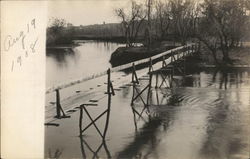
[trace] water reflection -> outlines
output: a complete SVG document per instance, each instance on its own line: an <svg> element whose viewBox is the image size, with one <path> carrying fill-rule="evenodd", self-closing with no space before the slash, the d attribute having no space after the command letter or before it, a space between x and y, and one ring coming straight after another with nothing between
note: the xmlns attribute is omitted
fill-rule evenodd
<svg viewBox="0 0 250 159"><path fill-rule="evenodd" d="M57 148L53 154L50 148L48 151L48 158L59 159L62 154L63 150L58 149Z"/></svg>
<svg viewBox="0 0 250 159"><path fill-rule="evenodd" d="M158 117L153 117L155 118L150 118L148 122L145 123L138 133L136 133L134 138L133 141L128 144L122 151L118 152L117 158L147 158L148 155L155 152L156 144L157 144L156 139L157 132L158 129L161 125L162 119ZM142 154L142 151L141 151L146 144L148 149L144 150L144 154Z"/></svg>
<svg viewBox="0 0 250 159"><path fill-rule="evenodd" d="M93 158L100 158L100 156L98 154L102 148L103 147L105 151L106 155L106 158L110 159L111 158L111 154L109 150L105 140L101 140L101 144L100 144L95 151L90 145L84 138L81 134L79 137L80 138L80 142L82 157L84 159L91 158L95 159ZM86 153L86 149L87 150L92 154L90 156L89 153Z"/></svg>
<svg viewBox="0 0 250 159"><path fill-rule="evenodd" d="M248 124L241 121L241 111L238 105L233 104L227 104L233 101L227 101L226 94L220 93L219 98L216 105L209 110L208 122L206 127L207 137L205 141L201 150L201 155L205 158L231 158L229 157L236 154L240 154L241 151L248 146L244 140L244 136L240 135L244 134L242 124ZM239 101L239 95L236 95L234 101Z"/></svg>
<svg viewBox="0 0 250 159"><path fill-rule="evenodd" d="M71 60L76 61L77 57L76 58L76 53L71 49L47 49L46 51L46 55L48 58L52 58L57 63L58 67L66 67L68 66L68 58L70 58L69 60Z"/></svg>
<svg viewBox="0 0 250 159"><path fill-rule="evenodd" d="M207 105L210 107L205 109L206 118L206 125L203 127L206 135L201 138L200 148L197 149L197 155L187 155L186 158L196 158L213 159L231 158L233 156L237 156L237 158L242 158L243 156L247 157L247 150L249 146L246 129L247 127L247 119L240 116L250 112L243 111L241 105L243 105L240 91L225 91L229 88L238 88L239 83L246 82L247 78L242 79L245 72L239 71L221 70L217 70L213 73L205 81L207 83L199 84L205 82L200 80L201 78L196 75L190 76L188 80L181 80L180 86L207 87L215 86L216 88L226 90L215 92L213 89L200 93L199 92L195 93L196 99L191 97L192 92L188 91L188 92L183 91L179 92L171 91L171 92L160 89L155 89L151 94L150 103L156 106L150 112L146 119L135 107L131 107L133 113L135 130L134 139L128 144L125 147L122 151L118 152L117 158L172 158L169 156L180 156L184 157L186 155L176 155L178 152L174 155L169 154L158 150L161 149L164 138L158 137L162 134L166 134L169 127L172 129L177 126L173 124L178 116L179 113L178 109L191 109L192 114L192 108L185 108L185 105L192 105L192 107L197 107ZM137 122L141 119L144 123L142 127L138 129ZM202 135L204 131L194 130ZM244 100L248 100L247 107L249 107L249 98ZM178 132L176 132L175 137L177 137ZM212 91L211 93L207 93L207 91ZM208 98L205 100L200 100L204 98ZM200 111L204 111L202 107ZM163 130L159 128L163 126ZM188 150L193 148L185 148Z"/></svg>
<svg viewBox="0 0 250 159"><path fill-rule="evenodd" d="M109 132L107 140L103 140L98 135L95 129L88 131L88 134L80 136L80 145L78 138L76 143L73 142L72 147L79 146L80 150L67 150L83 158L145 158L174 159L178 158L193 159L207 159L244 158L248 158L249 145L248 131L250 99L249 71L241 70L205 70L192 74L188 74L184 77L175 75L174 77L173 88L160 88L152 89L149 100L150 106L145 108L141 100L136 100L132 106L130 104L132 96L132 86L126 86L120 91L116 92L116 96L112 97L112 111L109 123ZM138 87L139 93L148 84L141 82L141 87ZM146 100L147 92L144 92L141 96ZM74 156L66 156L64 152L61 156L71 157ZM72 129L71 134L77 134ZM97 107L103 110L105 107ZM74 121L72 125L79 122Z"/></svg>
<svg viewBox="0 0 250 159"><path fill-rule="evenodd" d="M229 88L240 88L240 87L243 82L248 82L247 80L243 81L243 74L246 73L246 77L244 78L247 78L247 73L248 75L247 70L237 70L227 68L225 69L218 69L201 71L199 74L195 73L196 74L187 75L185 78L181 76L176 76L174 80L173 79L174 85L174 87L213 87L225 90Z"/></svg>

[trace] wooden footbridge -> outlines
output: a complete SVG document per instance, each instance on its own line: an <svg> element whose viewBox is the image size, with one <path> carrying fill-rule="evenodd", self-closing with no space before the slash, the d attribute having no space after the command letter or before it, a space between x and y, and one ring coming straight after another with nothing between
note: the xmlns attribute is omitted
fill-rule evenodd
<svg viewBox="0 0 250 159"><path fill-rule="evenodd" d="M55 102L51 102L50 108L45 112L51 115L50 116L46 116L45 125L59 126L59 124L52 123L53 121L64 118L70 118L70 114L80 109L79 125L80 133L80 137L90 126L94 126L101 137L104 140L107 132L109 121L111 106L111 98L115 95L115 91L123 87L124 82L133 87L133 94L131 100L132 111L140 117L144 110L149 111L148 106L150 105L149 100L152 89L152 77L155 76L155 87L159 88L164 87L171 88L172 84L173 74L177 71L185 77L186 72L185 67L185 60L187 56L190 56L199 51L199 46L193 43L187 45L175 48L154 56L133 62L113 68L109 68L105 71L93 74L93 75L84 77L67 83L52 87L46 90L46 94L55 96ZM94 94L100 98L96 100L85 98L89 102L82 103L86 100L82 100L74 105L71 101L77 101L70 99L60 99L60 93L67 88L76 86L84 82L105 76L107 77L105 83L104 82L106 88L99 88L107 90L105 92L99 91L98 95ZM99 115L94 120L88 111L88 106L98 106L97 101L104 98L107 97L108 99L107 109L106 109ZM100 119L106 115L106 123L103 132L100 131L95 123L96 121ZM120 74L116 81L111 79L112 74L119 72L126 69L130 69L132 73L128 75ZM140 113L133 108L135 100L140 100L144 106L144 109ZM91 122L83 128L82 122L84 112ZM146 88L138 89L141 80L148 81L148 84L144 87ZM147 65L149 69L136 69L140 65ZM141 96L144 92L148 93L146 99ZM105 143L100 146L100 149L103 145L105 149ZM91 94L91 91L87 92ZM75 97L79 99L79 96Z"/></svg>

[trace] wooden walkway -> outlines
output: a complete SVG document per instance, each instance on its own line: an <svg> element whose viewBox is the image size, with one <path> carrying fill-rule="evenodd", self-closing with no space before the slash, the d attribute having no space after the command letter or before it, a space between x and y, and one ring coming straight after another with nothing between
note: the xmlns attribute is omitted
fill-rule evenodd
<svg viewBox="0 0 250 159"><path fill-rule="evenodd" d="M142 64L147 63L151 60L151 61L164 57L169 56L169 57L174 55L175 58L179 59L179 57L182 57L187 52L193 52L198 49L198 46L195 44L190 44L188 45L187 45L179 47L169 50L157 55L151 57L136 61L126 64L112 68L111 69L111 73L120 71L126 69L130 68L134 65L132 64L136 65L134 66ZM102 76L107 75L107 71L103 71L103 72L94 73L94 74L71 81L60 85L54 86L51 87L46 89L46 94L53 92L54 92L57 90L63 89L80 83L97 78ZM168 64L172 62L167 60L171 58L169 58L167 59L166 60L166 64ZM183 51L184 50L186 51Z"/></svg>
<svg viewBox="0 0 250 159"><path fill-rule="evenodd" d="M197 52L198 48L198 44L191 44L179 47L174 49L166 51L160 54L147 58L116 67L109 69L108 67L107 71L100 72L95 74L71 81L66 83L51 87L46 90L46 94L48 95L55 92L55 102L52 104L50 109L46 111L45 118L46 123L51 122L57 119L70 117L69 114L75 111L72 107L76 109L81 108L82 101L89 101L82 105L98 105L97 104L98 100L102 99L107 96L114 95L116 89L122 89L124 83L131 83L131 76L122 74L114 81L111 80L111 74L115 73L125 69L131 68L133 69L132 76L132 84L134 91L131 103L132 104L135 99L140 98L140 94L151 87L151 83L150 78L152 74L161 72L166 71L171 71L172 63L178 61L182 61L187 56L189 56ZM100 87L99 91L95 91L99 93L93 93L92 99L88 95L76 96L76 98L68 99L60 99L60 91L71 87L75 87L79 84L88 81L105 76L108 75L108 81L105 80L104 83L108 86L104 87ZM149 78L144 78L145 79L149 80L150 85L149 85L140 92L136 89L136 84L138 84L138 78L142 79L148 72L149 74ZM147 64L149 69L136 70L136 66L140 65L142 64ZM146 107L148 105L147 101L141 100ZM161 81L158 86L161 87L165 81ZM162 79L171 78L170 76L162 78ZM154 60L157 60L158 62L154 64L153 63ZM105 91L107 93L101 93ZM79 98L79 101L75 100ZM162 77L164 75L160 74Z"/></svg>

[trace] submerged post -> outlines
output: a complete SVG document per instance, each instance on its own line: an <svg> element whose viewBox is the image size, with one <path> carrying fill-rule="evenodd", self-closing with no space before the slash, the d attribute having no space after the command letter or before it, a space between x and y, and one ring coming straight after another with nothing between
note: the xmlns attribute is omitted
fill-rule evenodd
<svg viewBox="0 0 250 159"><path fill-rule="evenodd" d="M165 56L162 56L162 69L165 65L164 63L165 61Z"/></svg>
<svg viewBox="0 0 250 159"><path fill-rule="evenodd" d="M195 52L195 45L193 43L191 46L191 51L192 53Z"/></svg>
<svg viewBox="0 0 250 159"><path fill-rule="evenodd" d="M158 72L156 75L156 83L155 88L158 88Z"/></svg>
<svg viewBox="0 0 250 159"><path fill-rule="evenodd" d="M112 86L111 80L110 69L110 68L107 70L108 79L107 77L107 84L108 82L107 86L108 100L108 106L107 111L106 122L103 135L103 140L105 140L106 135L108 127L110 115L111 99L111 95L115 95L114 94L112 89L112 93L110 89L114 88Z"/></svg>
<svg viewBox="0 0 250 159"><path fill-rule="evenodd" d="M56 89L56 117L59 118L61 117L61 110L60 97L59 89Z"/></svg>
<svg viewBox="0 0 250 159"><path fill-rule="evenodd" d="M80 111L79 122L80 136L82 135L82 121L83 113L83 109L81 105L80 107Z"/></svg>
<svg viewBox="0 0 250 159"><path fill-rule="evenodd" d="M151 57L149 63L150 61L149 70L148 72L150 73L152 70L152 60Z"/></svg>
<svg viewBox="0 0 250 159"><path fill-rule="evenodd" d="M198 44L198 48L197 52L200 52L201 47L201 43L200 40Z"/></svg>
<svg viewBox="0 0 250 159"><path fill-rule="evenodd" d="M61 108L60 100L60 96L59 89L56 89L56 114L55 118L61 119L59 118L70 118L70 116L67 116L64 112L62 106ZM61 114L62 112L62 116Z"/></svg>
<svg viewBox="0 0 250 159"><path fill-rule="evenodd" d="M150 72L149 79L148 90L147 99L147 103L146 104L148 108L149 105L149 101L151 89L152 75Z"/></svg>

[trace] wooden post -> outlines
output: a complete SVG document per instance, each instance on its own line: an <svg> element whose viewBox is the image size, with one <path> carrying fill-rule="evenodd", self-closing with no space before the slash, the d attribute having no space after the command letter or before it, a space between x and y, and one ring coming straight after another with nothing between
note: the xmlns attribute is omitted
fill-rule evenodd
<svg viewBox="0 0 250 159"><path fill-rule="evenodd" d="M139 84L139 80L136 73L136 69L134 64L133 62L133 66L132 77L132 82L138 84Z"/></svg>
<svg viewBox="0 0 250 159"><path fill-rule="evenodd" d="M134 83L134 75L135 77L134 70L134 63L132 64L133 66L132 75L131 82Z"/></svg>
<svg viewBox="0 0 250 159"><path fill-rule="evenodd" d="M183 68L184 66L183 70L184 68L183 74L184 72L184 78L186 74L186 57L184 57L184 64ZM188 50L189 50L189 49L188 48Z"/></svg>
<svg viewBox="0 0 250 159"><path fill-rule="evenodd" d="M182 58L185 58L186 56L187 46L185 45Z"/></svg>
<svg viewBox="0 0 250 159"><path fill-rule="evenodd" d="M64 118L70 118L70 116L67 116L64 112L61 106L60 101L60 96L59 89L56 89L56 114L55 118L59 118L57 119ZM62 112L62 116L61 114Z"/></svg>
<svg viewBox="0 0 250 159"><path fill-rule="evenodd" d="M107 113L106 122L103 135L103 140L105 140L106 135L109 123L110 114L111 102L111 92L110 87L111 89L111 83L112 85L111 80L110 69L107 70L108 77L107 81L108 85L107 84L108 99L108 104Z"/></svg>
<svg viewBox="0 0 250 159"><path fill-rule="evenodd" d="M169 84L170 88L172 88L172 84L173 76L173 71L170 72L172 73L168 76L169 80Z"/></svg>
<svg viewBox="0 0 250 159"><path fill-rule="evenodd" d="M136 74L136 69L134 63L133 64L132 79L133 90L132 95L131 105L133 105L134 98L135 94L136 84L139 84L139 81Z"/></svg>
<svg viewBox="0 0 250 159"><path fill-rule="evenodd" d="M171 53L171 64L173 61L173 51L171 51L170 55Z"/></svg>
<svg viewBox="0 0 250 159"><path fill-rule="evenodd" d="M81 109L83 109L81 105L80 107L80 111L79 122L80 136L82 135L82 122L83 110Z"/></svg>
<svg viewBox="0 0 250 159"><path fill-rule="evenodd" d="M148 72L150 73L152 69L152 60L151 57L149 63L150 61L149 70Z"/></svg>
<svg viewBox="0 0 250 159"><path fill-rule="evenodd" d="M171 76L172 74L172 81L173 79L175 66L173 63L172 72Z"/></svg>
<svg viewBox="0 0 250 159"><path fill-rule="evenodd" d="M201 42L199 41L198 46L198 48L197 52L200 52Z"/></svg>
<svg viewBox="0 0 250 159"><path fill-rule="evenodd" d="M185 44L182 55L182 58L185 58L186 54L187 49L186 51L187 47Z"/></svg>
<svg viewBox="0 0 250 159"><path fill-rule="evenodd" d="M136 87L134 82L132 83L133 87L133 91L132 94L131 105L133 105L135 93L135 87Z"/></svg>
<svg viewBox="0 0 250 159"><path fill-rule="evenodd" d="M60 94L58 89L56 89L56 117L59 118L61 117L61 109L60 98Z"/></svg>
<svg viewBox="0 0 250 159"><path fill-rule="evenodd" d="M165 56L163 56L162 59L162 69L165 65Z"/></svg>
<svg viewBox="0 0 250 159"><path fill-rule="evenodd" d="M150 75L149 78L150 76L149 81L148 89L147 100L147 106L149 106L149 100L151 89L152 75L151 73Z"/></svg>
<svg viewBox="0 0 250 159"><path fill-rule="evenodd" d="M156 73L156 84L155 88L158 88L158 73Z"/></svg>

